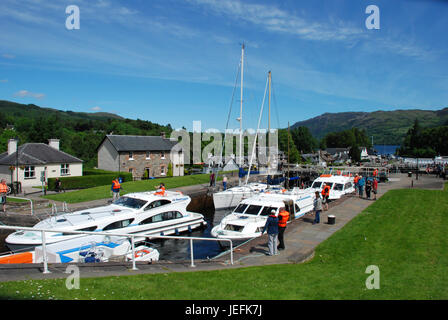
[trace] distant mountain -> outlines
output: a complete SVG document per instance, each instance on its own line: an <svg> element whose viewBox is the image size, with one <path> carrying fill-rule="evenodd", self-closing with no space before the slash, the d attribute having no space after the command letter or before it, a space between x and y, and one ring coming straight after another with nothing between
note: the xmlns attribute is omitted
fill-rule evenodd
<svg viewBox="0 0 448 320"><path fill-rule="evenodd" d="M422 127L432 127L444 125L448 125L448 108L436 111L424 110L400 110L390 111L358 112L325 113L317 117L303 121L297 122L291 126L292 129L297 127L304 126L308 128L315 138L322 139L328 132L337 132L355 127L361 129L365 129L369 138L373 136L373 140L374 144L400 144L409 128L412 126L416 118L418 118Z"/></svg>
<svg viewBox="0 0 448 320"><path fill-rule="evenodd" d="M37 106L33 104L29 104L27 105L4 100L0 100L0 112L5 115L9 115L17 117L27 116L28 117L49 116L56 115L62 118L80 119L87 120L102 120L113 119L124 120L124 118L115 114L103 112L94 112L90 113L82 112L65 111L49 108L45 108Z"/></svg>

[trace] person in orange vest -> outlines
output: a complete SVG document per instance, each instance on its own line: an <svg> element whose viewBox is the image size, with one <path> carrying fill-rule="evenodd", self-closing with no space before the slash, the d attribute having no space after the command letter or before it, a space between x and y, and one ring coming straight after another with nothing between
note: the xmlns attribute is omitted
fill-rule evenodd
<svg viewBox="0 0 448 320"><path fill-rule="evenodd" d="M164 183L161 183L158 188L157 193L156 191L155 195L160 195L164 196L165 194L165 188Z"/></svg>
<svg viewBox="0 0 448 320"><path fill-rule="evenodd" d="M278 217L278 242L279 240L278 250L283 250L285 249L284 238L284 233L287 225L287 221L289 221L290 214L285 208L281 208Z"/></svg>
<svg viewBox="0 0 448 320"><path fill-rule="evenodd" d="M2 179L0 185L0 201L2 205L3 212L6 212L6 198L8 191L8 187L6 184L6 180L4 179Z"/></svg>
<svg viewBox="0 0 448 320"><path fill-rule="evenodd" d="M330 190L331 189L329 185L325 184L322 190L322 193L323 203L325 207L325 209L323 210L327 211L328 209L328 204L329 200Z"/></svg>
<svg viewBox="0 0 448 320"><path fill-rule="evenodd" d="M113 180L112 183L111 189L113 194L113 202L119 199L120 195L121 185L118 178L117 178Z"/></svg>
<svg viewBox="0 0 448 320"><path fill-rule="evenodd" d="M373 172L373 176L375 179L378 175L378 169L375 169Z"/></svg>
<svg viewBox="0 0 448 320"><path fill-rule="evenodd" d="M358 185L359 177L357 173L354 178L355 193L357 196L358 192Z"/></svg>

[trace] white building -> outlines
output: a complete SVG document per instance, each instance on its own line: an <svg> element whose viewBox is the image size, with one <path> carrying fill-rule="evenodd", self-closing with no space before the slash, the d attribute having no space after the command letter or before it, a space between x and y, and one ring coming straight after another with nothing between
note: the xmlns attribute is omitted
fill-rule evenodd
<svg viewBox="0 0 448 320"><path fill-rule="evenodd" d="M48 144L40 143L25 143L17 148L17 140L11 138L8 142L8 150L0 155L0 178L5 179L8 183L19 181L22 187L38 186L42 185L41 177L44 177L45 181L49 178L54 178L72 176L82 176L83 161L71 155L59 150L59 139L50 139ZM16 166L19 168L17 172Z"/></svg>

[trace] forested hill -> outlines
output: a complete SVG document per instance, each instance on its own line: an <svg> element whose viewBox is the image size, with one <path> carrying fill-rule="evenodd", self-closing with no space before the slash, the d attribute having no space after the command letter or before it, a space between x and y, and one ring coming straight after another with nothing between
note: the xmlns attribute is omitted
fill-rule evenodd
<svg viewBox="0 0 448 320"><path fill-rule="evenodd" d="M97 157L96 148L106 134L139 135L160 135L163 131L168 137L173 129L169 124L165 126L153 123L149 121L126 119L114 114L100 112L94 113L84 113L44 108L34 105L28 105L7 101L0 100L0 153L7 151L7 143L10 138L19 137L19 145L29 142L37 142L48 143L48 139L55 138L60 138L60 149L85 161L87 167L96 166Z"/></svg>
<svg viewBox="0 0 448 320"><path fill-rule="evenodd" d="M326 113L314 118L298 122L290 127L295 128L302 126L307 127L315 138L320 139L330 132L337 132L355 127L361 129L365 129L369 137L373 136L374 144L401 144L408 130L413 126L415 119L419 119L421 127L432 127L444 125L448 125L448 107L438 111L422 110L400 110L390 111L358 112Z"/></svg>

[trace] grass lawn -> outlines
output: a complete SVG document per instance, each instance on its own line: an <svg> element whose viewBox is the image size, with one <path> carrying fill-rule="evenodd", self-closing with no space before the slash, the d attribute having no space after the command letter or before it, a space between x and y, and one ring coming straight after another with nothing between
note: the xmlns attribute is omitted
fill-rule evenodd
<svg viewBox="0 0 448 320"><path fill-rule="evenodd" d="M160 178L156 179L125 182L121 184L123 189L120 194L123 195L127 193L147 191L154 191L161 183L165 184L166 189L173 189L185 186L209 183L210 175L208 174L200 174L198 175L191 175L179 177ZM43 196L43 198L58 201L70 203L75 203L95 200L108 198L112 198L111 185L106 185L97 187L63 193ZM217 180L223 180L220 175Z"/></svg>
<svg viewBox="0 0 448 320"><path fill-rule="evenodd" d="M81 278L80 290L66 290L65 279L61 280L25 281L0 283L0 298L23 299L146 299L154 300L161 299L224 299L228 300L319 299L448 299L448 239L446 235L448 224L448 192L410 189L390 191L352 220L347 225L317 247L314 259L306 263L243 268L232 270L208 271L97 278ZM378 266L380 273L380 289L367 290L365 283L368 276L365 272L369 264Z"/></svg>

